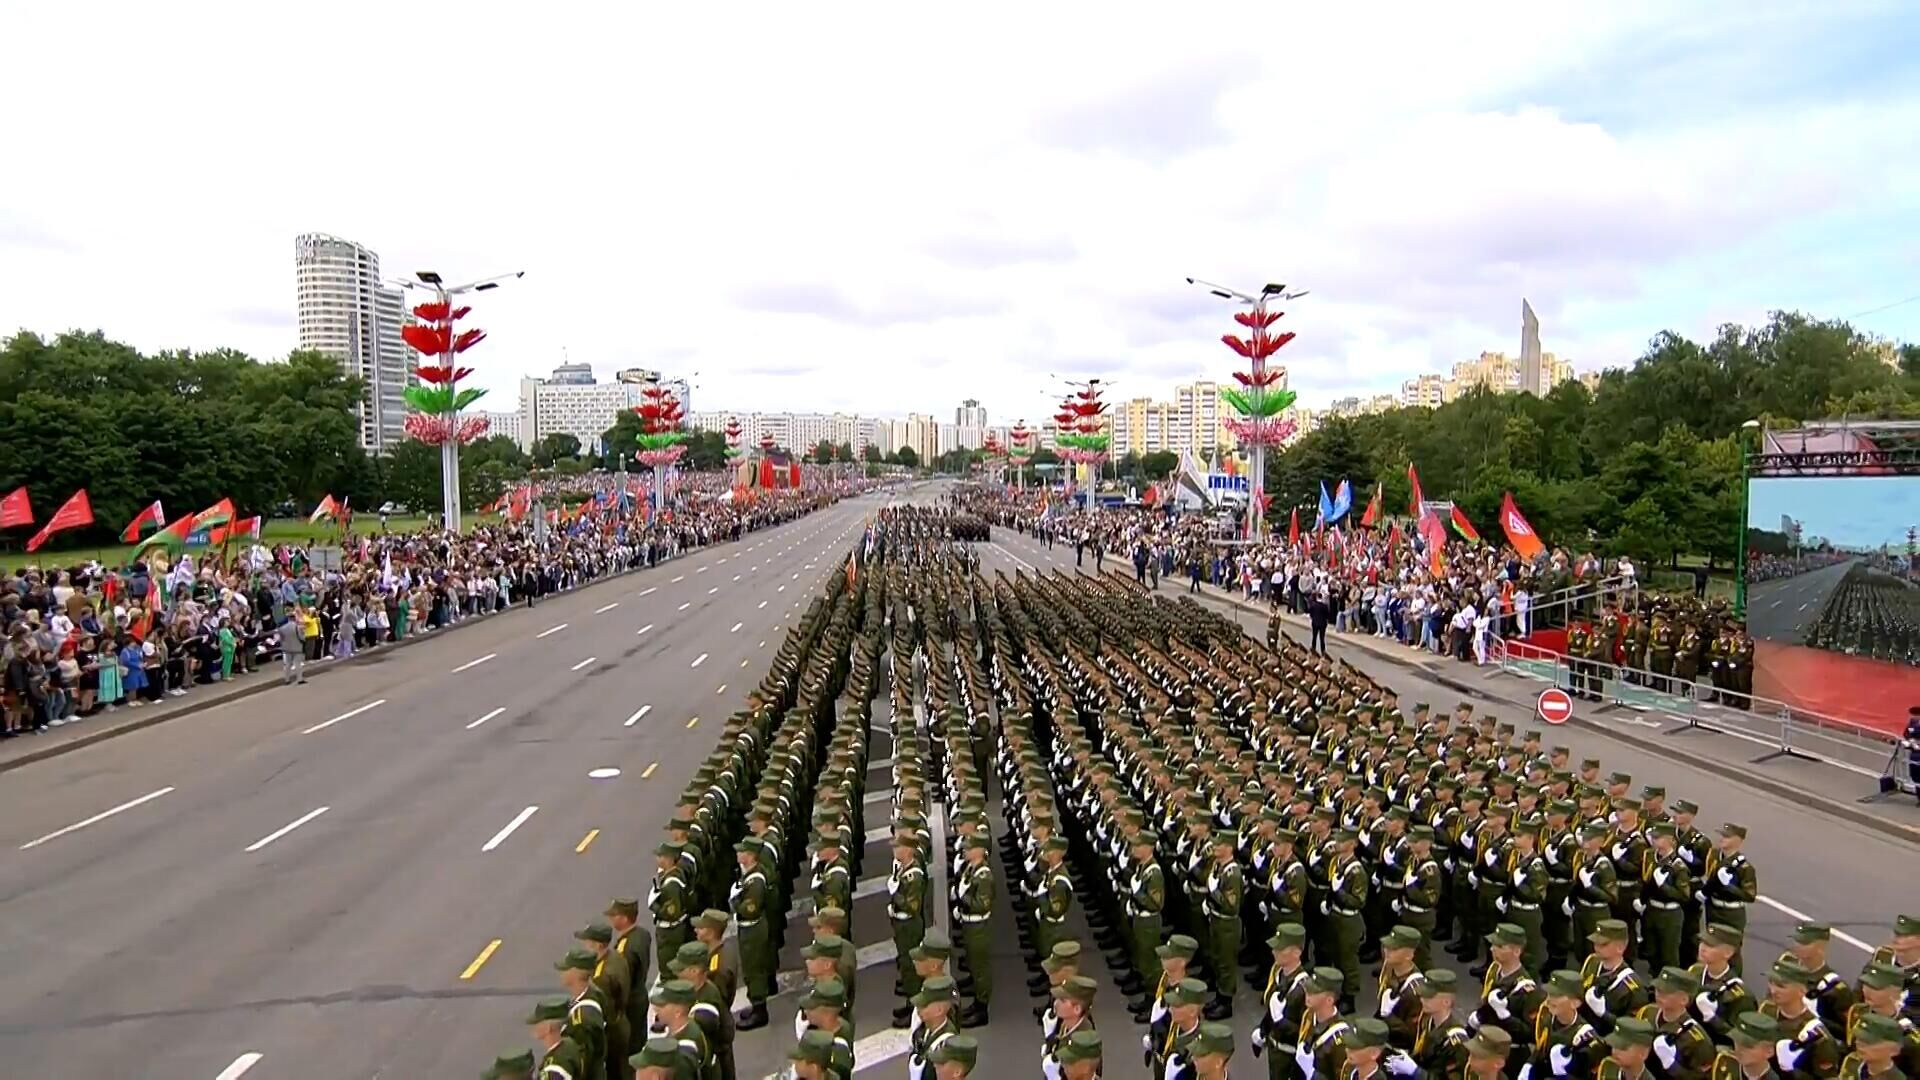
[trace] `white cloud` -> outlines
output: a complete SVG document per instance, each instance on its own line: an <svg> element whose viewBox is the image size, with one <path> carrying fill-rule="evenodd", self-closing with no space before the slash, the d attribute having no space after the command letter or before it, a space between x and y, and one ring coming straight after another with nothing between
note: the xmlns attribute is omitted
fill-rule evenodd
<svg viewBox="0 0 1920 1080"><path fill-rule="evenodd" d="M1725 19L1642 2L1572 13L1522 3L1317 11L1230 4L1198 13L1150 5L973 5L960 12L891 4L553 7L476 3L450 10L346 2L308 10L254 5L24 9L12 18L20 49L0 76L18 156L0 180L0 328L99 328L144 348L233 346L271 356L291 346L292 236L321 229L369 244L392 276L429 266L462 277L526 268L527 278L486 297L474 317L492 336L472 357L497 393L569 356L608 371L635 363L698 374L699 406L946 410L971 395L1001 418L1043 416L1060 374L1106 373L1122 395L1165 395L1176 380L1225 376L1227 312L1181 276L1311 287L1289 316L1293 380L1307 402L1376 389L1489 348L1514 349L1522 294L1543 314L1548 347L1590 365L1621 362L1662 326L1704 333L1714 313L1840 297L1854 310L1885 302L1883 282L1823 283L1810 297L1725 295L1709 263L1772 229L1875 200L1911 212L1916 98L1841 93L1729 116L1726 83L1742 56ZM1713 85L1662 103L1660 124L1609 125L1555 99L1556 84L1631 82L1636 50L1669 37L1711 51Z"/></svg>

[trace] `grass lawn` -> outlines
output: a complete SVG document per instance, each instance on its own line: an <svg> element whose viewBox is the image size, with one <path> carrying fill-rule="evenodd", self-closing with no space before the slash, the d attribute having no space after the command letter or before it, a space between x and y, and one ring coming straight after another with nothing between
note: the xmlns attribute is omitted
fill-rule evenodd
<svg viewBox="0 0 1920 1080"><path fill-rule="evenodd" d="M30 554L18 548L0 553L0 568L11 569L27 565L50 566L65 566L96 559L109 566L123 565L133 548L129 545L61 546L57 539L47 547ZM310 524L304 519L290 518L270 520L263 525L261 542L270 546L276 543L312 543L320 545L337 545L340 534L336 525L326 521ZM389 518L388 529L395 532L414 530L426 525L426 516L394 516ZM356 514L355 533L377 533L379 529L378 514ZM197 548L188 550L196 554L217 549ZM24 537L17 542L24 545Z"/></svg>

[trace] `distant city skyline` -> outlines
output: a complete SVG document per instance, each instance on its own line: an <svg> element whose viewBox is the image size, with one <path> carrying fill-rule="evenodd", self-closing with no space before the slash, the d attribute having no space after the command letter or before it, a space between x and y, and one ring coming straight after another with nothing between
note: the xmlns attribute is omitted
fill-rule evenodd
<svg viewBox="0 0 1920 1080"><path fill-rule="evenodd" d="M1804 545L1823 539L1835 547L1858 551L1879 549L1883 544L1904 551L1908 528L1920 525L1920 477L1829 477L1821 478L1762 478L1753 480L1749 494L1748 527L1778 532L1786 518L1800 524Z"/></svg>

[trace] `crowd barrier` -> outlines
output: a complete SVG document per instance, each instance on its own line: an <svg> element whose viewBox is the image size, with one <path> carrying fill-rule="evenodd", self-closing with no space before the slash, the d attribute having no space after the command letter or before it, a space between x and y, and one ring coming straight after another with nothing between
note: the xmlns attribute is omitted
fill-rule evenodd
<svg viewBox="0 0 1920 1080"><path fill-rule="evenodd" d="M1902 740L1870 727L1812 711L1773 698L1723 691L1706 682L1684 682L1677 677L1619 664L1577 659L1523 642L1496 638L1489 648L1489 660L1506 673L1546 683L1575 694L1598 693L1605 704L1641 713L1660 713L1676 723L1662 734L1705 731L1740 739L1768 748L1756 761L1790 758L1819 762L1883 784L1881 790L1916 794L1907 766L1908 749Z"/></svg>

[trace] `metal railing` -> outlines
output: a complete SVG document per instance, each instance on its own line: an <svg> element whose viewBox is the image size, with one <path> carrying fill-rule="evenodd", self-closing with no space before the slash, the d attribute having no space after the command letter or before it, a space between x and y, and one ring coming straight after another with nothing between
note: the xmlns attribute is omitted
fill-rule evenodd
<svg viewBox="0 0 1920 1080"><path fill-rule="evenodd" d="M1527 616L1530 629L1568 626L1576 613L1585 616L1595 613L1609 601L1637 597L1639 586L1637 580L1621 576L1613 576L1575 585L1530 599ZM1517 619L1518 611L1506 611L1502 616L1510 620Z"/></svg>
<svg viewBox="0 0 1920 1080"><path fill-rule="evenodd" d="M1598 694L1605 704L1642 713L1659 713L1681 725L1665 729L1664 734L1703 731L1721 734L1769 748L1757 761L1786 757L1819 762L1872 779L1894 774L1894 788L1913 794L1914 785L1901 766L1902 741L1889 733L1763 696L1723 690L1709 683L1608 662L1585 660L1513 640L1495 639L1489 646L1489 660L1509 674L1549 683L1575 694Z"/></svg>

